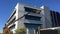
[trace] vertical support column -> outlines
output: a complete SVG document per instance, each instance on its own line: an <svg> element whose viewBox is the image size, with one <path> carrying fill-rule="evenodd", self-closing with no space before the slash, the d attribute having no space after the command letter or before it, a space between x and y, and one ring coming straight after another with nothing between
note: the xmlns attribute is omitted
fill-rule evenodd
<svg viewBox="0 0 60 34"><path fill-rule="evenodd" d="M29 34L29 29L27 27L27 34Z"/></svg>
<svg viewBox="0 0 60 34"><path fill-rule="evenodd" d="M36 34L36 30L34 28L34 34Z"/></svg>
<svg viewBox="0 0 60 34"><path fill-rule="evenodd" d="M38 34L40 34L40 27L38 27Z"/></svg>

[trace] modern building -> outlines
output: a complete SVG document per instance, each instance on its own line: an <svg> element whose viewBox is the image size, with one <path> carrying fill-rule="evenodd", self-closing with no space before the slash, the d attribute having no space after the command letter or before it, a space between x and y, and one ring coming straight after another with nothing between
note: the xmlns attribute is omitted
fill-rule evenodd
<svg viewBox="0 0 60 34"><path fill-rule="evenodd" d="M16 5L16 7L15 7L14 11L12 13L9 18L9 17L7 22L6 25L9 25L4 27L4 30L6 30L8 28L9 29L14 32L13 33L15 33L15 31L18 27L26 27L27 28L27 34L35 34L37 31L36 31L39 26L40 28L51 28L52 27L60 26L60 23L59 23L60 21L59 20L60 20L59 16L60 17L60 13L54 11L51 11L48 7L45 6L42 6L40 8L35 8L35 7L27 6L27 5L19 4L19 3ZM19 20L13 23L12 22L18 19L19 19ZM23 16L25 16L23 18L20 19L19 18ZM29 13L28 15L27 13ZM56 24L56 23L58 23ZM7 28L6 28L7 27Z"/></svg>

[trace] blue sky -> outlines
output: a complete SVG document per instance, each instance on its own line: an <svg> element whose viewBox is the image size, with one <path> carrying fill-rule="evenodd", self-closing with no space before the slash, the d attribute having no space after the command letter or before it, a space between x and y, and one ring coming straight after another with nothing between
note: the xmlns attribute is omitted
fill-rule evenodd
<svg viewBox="0 0 60 34"><path fill-rule="evenodd" d="M17 3L17 2L28 5L33 6L35 6L39 8L40 6L45 5L43 6L47 6L52 10L54 10L59 12L60 10L60 0L0 0L0 32L4 31L3 30L3 26L4 28L5 23L8 23L6 22L8 18L12 12Z"/></svg>

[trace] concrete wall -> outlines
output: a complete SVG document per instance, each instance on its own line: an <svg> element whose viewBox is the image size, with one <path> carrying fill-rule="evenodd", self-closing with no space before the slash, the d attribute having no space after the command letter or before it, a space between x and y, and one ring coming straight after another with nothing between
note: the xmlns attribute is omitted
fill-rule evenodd
<svg viewBox="0 0 60 34"><path fill-rule="evenodd" d="M47 28L52 27L52 23L51 19L50 10L48 7L44 6L40 7L42 10L42 16L43 28Z"/></svg>
<svg viewBox="0 0 60 34"><path fill-rule="evenodd" d="M26 23L32 23L41 24L42 22L42 21L30 20L25 19L25 17L24 17L18 21L18 27L21 26L25 25L23 24ZM23 15L27 13L26 11L25 13L24 5L19 5L18 9L19 7L18 12L18 18L22 17ZM40 14L31 13L28 15L37 16L41 17Z"/></svg>

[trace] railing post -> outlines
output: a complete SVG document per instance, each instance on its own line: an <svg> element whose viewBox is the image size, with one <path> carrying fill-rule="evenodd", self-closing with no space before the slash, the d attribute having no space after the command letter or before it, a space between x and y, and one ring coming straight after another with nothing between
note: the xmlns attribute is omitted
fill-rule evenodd
<svg viewBox="0 0 60 34"><path fill-rule="evenodd" d="M38 34L40 34L40 27L38 27Z"/></svg>

